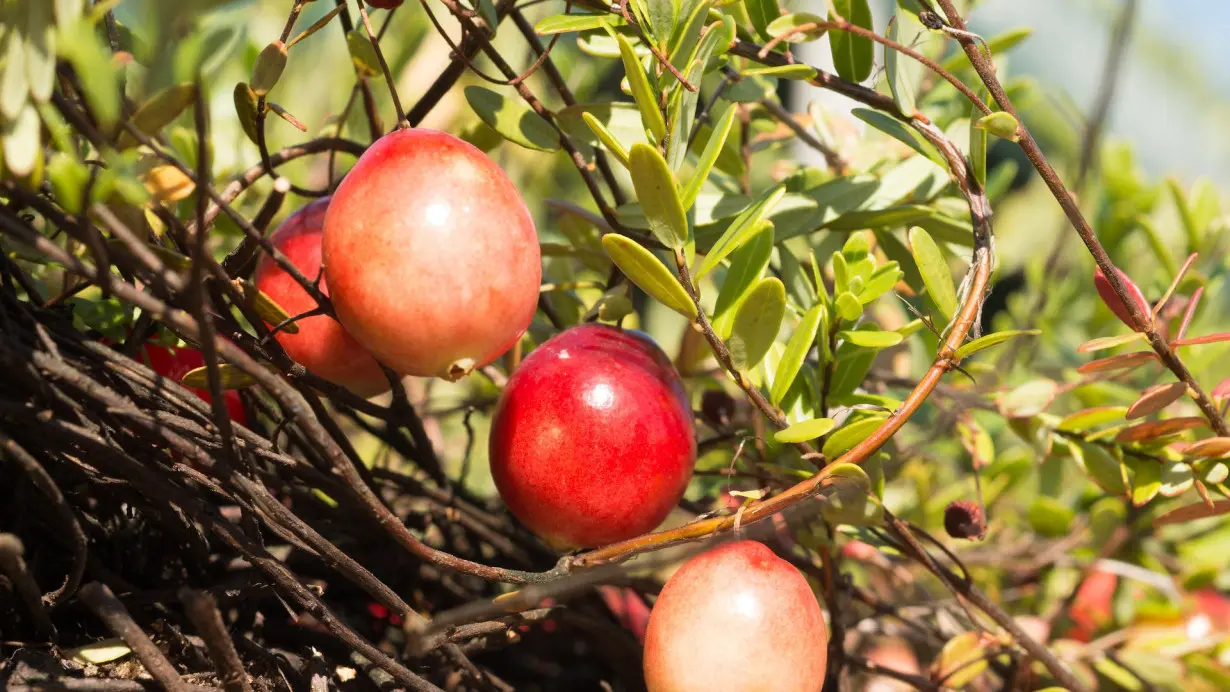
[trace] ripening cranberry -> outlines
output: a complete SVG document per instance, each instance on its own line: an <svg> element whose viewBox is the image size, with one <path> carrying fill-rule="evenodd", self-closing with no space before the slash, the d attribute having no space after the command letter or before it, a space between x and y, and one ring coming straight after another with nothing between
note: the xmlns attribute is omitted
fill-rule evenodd
<svg viewBox="0 0 1230 692"><path fill-rule="evenodd" d="M449 134L423 129L405 129L390 133L371 145L336 189L325 217L323 248L326 274L338 318L356 340L387 365L402 374L457 379L490 362L512 347L530 324L537 305L541 275L541 256L534 224L521 195L502 170L477 148Z"/></svg>
<svg viewBox="0 0 1230 692"><path fill-rule="evenodd" d="M710 692L716 690L771 690L775 692L820 692L825 679L828 637L824 616L808 581L798 570L759 542L739 539L691 558L668 580L651 611L644 646L644 673L649 692Z"/></svg>
<svg viewBox="0 0 1230 692"><path fill-rule="evenodd" d="M392 9L401 6L404 0L366 0L366 4L371 7L383 9Z"/></svg>
<svg viewBox="0 0 1230 692"><path fill-rule="evenodd" d="M156 373L177 383L189 372L205 366L204 355L195 349L180 347L164 347L151 342L142 347L140 358ZM247 426L247 416L237 391L230 390L223 393L225 406L232 421L241 425ZM212 402L208 389L188 389L206 402Z"/></svg>
<svg viewBox="0 0 1230 692"><path fill-rule="evenodd" d="M315 315L297 320L298 333L280 331L274 336L290 357L316 375L346 388L363 397L369 397L389 390L388 380L374 358L330 315ZM314 279L321 269L321 243L325 216L331 199L326 197L313 201L289 216L268 239L279 250L309 279ZM317 303L290 275L276 265L271 257L264 255L253 274L256 286L292 316L307 312L317 307ZM319 287L325 295L329 294L327 282L323 278Z"/></svg>
<svg viewBox="0 0 1230 692"><path fill-rule="evenodd" d="M586 324L563 331L531 352L507 383L494 415L489 444L491 471L500 494L511 513L555 548L592 547L630 538L656 528L675 506L689 482L697 453L691 409L681 382L670 360L647 335L604 325Z"/></svg>

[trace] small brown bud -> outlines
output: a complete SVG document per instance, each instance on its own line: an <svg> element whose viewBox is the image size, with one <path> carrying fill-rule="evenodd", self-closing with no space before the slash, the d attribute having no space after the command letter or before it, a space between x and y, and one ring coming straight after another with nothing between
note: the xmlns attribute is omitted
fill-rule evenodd
<svg viewBox="0 0 1230 692"><path fill-rule="evenodd" d="M979 505L971 501L959 500L951 503L945 508L944 521L945 530L951 537L970 540L982 540L986 534L986 525L983 510Z"/></svg>

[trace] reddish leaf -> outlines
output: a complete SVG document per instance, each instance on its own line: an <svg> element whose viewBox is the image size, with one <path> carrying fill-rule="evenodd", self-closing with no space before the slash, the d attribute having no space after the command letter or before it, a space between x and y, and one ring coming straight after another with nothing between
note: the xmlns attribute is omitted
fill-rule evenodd
<svg viewBox="0 0 1230 692"><path fill-rule="evenodd" d="M1230 398L1230 378L1227 378L1215 386L1210 395L1213 399L1223 399Z"/></svg>
<svg viewBox="0 0 1230 692"><path fill-rule="evenodd" d="M1115 292L1106 276L1099 267L1095 269L1094 283L1097 291L1108 308L1123 322L1134 330L1141 331L1148 325L1137 326L1134 322L1127 307ZM1150 314L1150 306L1142 291L1128 275L1115 267L1115 271L1127 292L1129 299L1133 301L1142 313L1146 316Z"/></svg>
<svg viewBox="0 0 1230 692"><path fill-rule="evenodd" d="M1230 453L1230 437L1215 437L1197 441L1188 445L1184 452L1187 456L1202 457L1219 457Z"/></svg>
<svg viewBox="0 0 1230 692"><path fill-rule="evenodd" d="M620 624L631 632L638 640L643 641L649 618L650 610L640 595L631 589L608 585L598 586L599 595Z"/></svg>
<svg viewBox="0 0 1230 692"><path fill-rule="evenodd" d="M1190 429L1206 426L1208 422L1202 417L1179 417L1160 421L1153 421L1141 423L1124 429L1117 434L1115 440L1119 442L1137 442L1169 436Z"/></svg>
<svg viewBox="0 0 1230 692"><path fill-rule="evenodd" d="M1230 500L1220 500L1209 505L1203 502L1183 506L1162 514L1153 521L1153 526L1156 528L1171 524L1183 523L1199 519L1222 515L1230 513Z"/></svg>
<svg viewBox="0 0 1230 692"><path fill-rule="evenodd" d="M1149 351L1116 355L1092 361L1079 367L1078 372L1082 374L1086 374L1117 370L1133 369L1157 359L1157 354Z"/></svg>
<svg viewBox="0 0 1230 692"><path fill-rule="evenodd" d="M1130 407L1125 417L1129 420L1144 417L1161 410L1173 403L1183 396L1187 388L1186 384L1178 382L1155 385L1145 390L1141 395Z"/></svg>
<svg viewBox="0 0 1230 692"><path fill-rule="evenodd" d="M1192 320L1203 293L1204 287L1202 286L1197 288L1189 300L1177 334L1177 339L1182 340L1185 336Z"/></svg>
<svg viewBox="0 0 1230 692"><path fill-rule="evenodd" d="M1230 341L1230 332L1223 332L1196 337L1177 339L1171 342L1171 347L1174 348L1191 345L1197 345L1221 342L1226 341Z"/></svg>

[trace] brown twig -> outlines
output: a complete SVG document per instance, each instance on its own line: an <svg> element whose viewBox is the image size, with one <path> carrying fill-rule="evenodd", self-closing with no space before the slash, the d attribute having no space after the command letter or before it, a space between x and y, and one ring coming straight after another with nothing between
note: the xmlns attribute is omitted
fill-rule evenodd
<svg viewBox="0 0 1230 692"><path fill-rule="evenodd" d="M164 688L173 692L187 692L188 688L175 668L158 647L133 619L124 606L106 585L96 582L90 582L81 587L78 593L80 599L107 627L116 636L123 640L141 662L144 667Z"/></svg>
<svg viewBox="0 0 1230 692"><path fill-rule="evenodd" d="M185 612L193 623L204 642L212 660L219 673L223 688L229 692L250 692L252 688L241 661L219 612L214 597L206 592L184 588L179 591L179 598L184 606Z"/></svg>

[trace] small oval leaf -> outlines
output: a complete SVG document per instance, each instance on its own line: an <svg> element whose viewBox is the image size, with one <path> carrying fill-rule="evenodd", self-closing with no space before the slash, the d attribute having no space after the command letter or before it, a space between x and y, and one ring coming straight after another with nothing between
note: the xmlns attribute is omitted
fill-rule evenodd
<svg viewBox="0 0 1230 692"><path fill-rule="evenodd" d="M957 298L951 273L947 261L936 243L926 231L919 227L914 227L909 230L908 237L910 248L929 296L946 320L950 320L957 311Z"/></svg>
<svg viewBox="0 0 1230 692"><path fill-rule="evenodd" d="M821 437L832 430L836 425L833 420L826 418L818 418L801 421L774 433L774 440L783 443L800 443Z"/></svg>
<svg viewBox="0 0 1230 692"><path fill-rule="evenodd" d="M800 12L780 16L768 23L765 30L766 35L772 38L778 38L789 43L801 43L819 40L826 32L826 27L818 26L826 21L817 15L805 12Z"/></svg>
<svg viewBox="0 0 1230 692"><path fill-rule="evenodd" d="M1017 142L1019 138L1019 124L1016 118L1009 113L1000 111L983 116L974 123L973 127L984 131L1011 142Z"/></svg>
<svg viewBox="0 0 1230 692"><path fill-rule="evenodd" d="M632 46L624 36L616 33L614 35L618 44L621 58L633 98L640 111L645 128L651 132L656 142L661 142L666 135L666 126L654 92L651 88L648 79Z"/></svg>
<svg viewBox="0 0 1230 692"><path fill-rule="evenodd" d="M132 125L145 135L152 136L176 119L193 101L195 94L195 87L190 83L174 84L157 93L142 103L132 117ZM126 130L121 132L117 140L117 148L122 149L136 146L139 142Z"/></svg>
<svg viewBox="0 0 1230 692"><path fill-rule="evenodd" d="M874 62L874 45L871 39L845 31L835 31L829 36L832 58L838 75L844 79L855 82L861 82L870 76ZM869 31L873 30L872 23L872 16L867 0L833 0L832 7L836 13L849 22Z"/></svg>
<svg viewBox="0 0 1230 692"><path fill-rule="evenodd" d="M1162 410L1182 397L1187 389L1186 383L1174 382L1155 385L1144 390L1138 399L1129 408L1125 418L1130 420L1147 416Z"/></svg>
<svg viewBox="0 0 1230 692"><path fill-rule="evenodd" d="M1088 430L1112 422L1116 422L1123 418L1127 411L1127 407L1117 406L1108 406L1087 409L1070 414L1061 420L1056 429L1062 431L1075 431Z"/></svg>
<svg viewBox="0 0 1230 692"><path fill-rule="evenodd" d="M287 46L280 41L274 41L266 46L259 55L254 66L252 79L250 84L254 92L259 96L267 94L278 82L285 68L287 61Z"/></svg>
<svg viewBox="0 0 1230 692"><path fill-rule="evenodd" d="M629 156L629 169L636 192L652 233L666 246L677 250L682 248L687 241L689 233L686 213L679 195L677 183L663 156L656 148L645 144L637 143L632 146Z"/></svg>
<svg viewBox="0 0 1230 692"><path fill-rule="evenodd" d="M777 367L769 400L775 405L780 405L798 374L807 355L816 339L817 333L824 316L824 306L818 303L804 314L787 344L786 349Z"/></svg>
<svg viewBox="0 0 1230 692"><path fill-rule="evenodd" d="M263 321L272 326L278 325L292 317L289 313L267 294L257 288L254 283L246 279L236 279L235 283L247 303ZM291 334L299 333L299 327L297 323L293 322L282 327L279 331Z"/></svg>
<svg viewBox="0 0 1230 692"><path fill-rule="evenodd" d="M248 387L258 383L255 379L235 366L227 363L219 363L218 368L223 390L230 390ZM185 373L180 381L183 386L195 389L205 389L209 388L208 379L208 366L203 366Z"/></svg>
<svg viewBox="0 0 1230 692"><path fill-rule="evenodd" d="M830 462L836 459L840 455L857 445L870 436L884 421L884 417L872 417L855 421L841 428L832 434L826 441L822 450L823 454Z"/></svg>
<svg viewBox="0 0 1230 692"><path fill-rule="evenodd" d="M895 331L884 331L865 329L850 331L842 331L837 334L839 338L854 345L867 348L878 349L890 348L899 344L904 340L903 335Z"/></svg>
<svg viewBox="0 0 1230 692"><path fill-rule="evenodd" d="M695 320L698 314L695 304L673 274L651 252L625 236L611 233L604 236L601 241L604 250L617 267L636 285L652 297L691 320Z"/></svg>
<svg viewBox="0 0 1230 692"><path fill-rule="evenodd" d="M774 342L781 325L786 306L785 289L781 281L775 277L768 277L756 284L741 303L736 313L728 346L733 363L742 371L756 367L763 359Z"/></svg>
<svg viewBox="0 0 1230 692"><path fill-rule="evenodd" d="M1147 338L1143 332L1133 332L1131 333L1117 336L1098 338L1085 342L1076 348L1077 351L1082 353L1108 349L1117 347Z"/></svg>
<svg viewBox="0 0 1230 692"><path fill-rule="evenodd" d="M466 100L481 120L507 140L528 149L551 152L559 149L559 137L555 129L540 116L521 103L496 92L477 85L471 85L464 89Z"/></svg>
<svg viewBox="0 0 1230 692"><path fill-rule="evenodd" d="M1083 374L1088 374L1119 370L1126 370L1133 369L1157 360L1156 353L1149 351L1121 354L1092 361L1078 367L1077 372Z"/></svg>
<svg viewBox="0 0 1230 692"><path fill-rule="evenodd" d="M1201 417L1181 417L1164 420L1145 422L1128 427L1120 431L1114 439L1118 442L1142 442L1178 434L1188 430L1207 426L1207 421Z"/></svg>
<svg viewBox="0 0 1230 692"><path fill-rule="evenodd" d="M1042 330L1032 329L1030 330L1011 330L989 334L969 342L960 347L955 354L958 359L963 359L971 355L1019 336L1034 336L1040 334Z"/></svg>

